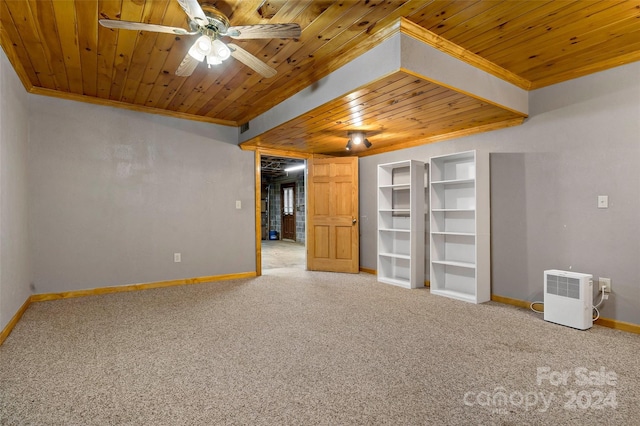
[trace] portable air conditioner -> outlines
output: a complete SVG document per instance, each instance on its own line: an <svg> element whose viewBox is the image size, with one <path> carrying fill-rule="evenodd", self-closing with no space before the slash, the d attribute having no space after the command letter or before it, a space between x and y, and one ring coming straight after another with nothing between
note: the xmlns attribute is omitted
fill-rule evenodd
<svg viewBox="0 0 640 426"><path fill-rule="evenodd" d="M544 320L582 330L590 329L593 324L593 301L592 288L593 284L592 275L558 270L545 270L544 275Z"/></svg>

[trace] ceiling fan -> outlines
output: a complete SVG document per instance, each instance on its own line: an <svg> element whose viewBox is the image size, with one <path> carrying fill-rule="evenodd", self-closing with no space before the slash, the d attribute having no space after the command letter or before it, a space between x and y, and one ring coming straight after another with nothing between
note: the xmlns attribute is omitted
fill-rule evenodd
<svg viewBox="0 0 640 426"><path fill-rule="evenodd" d="M261 24L241 26L231 26L227 17L212 5L208 4L200 5L197 0L177 0L189 18L189 30L181 28L135 22L104 19L98 20L101 25L108 28L149 31L179 35L201 35L191 47L175 73L179 76L190 76L194 71L199 63L206 59L208 66L220 64L229 57L233 57L266 78L272 77L278 72L250 53L234 43L224 43L220 37L228 37L236 39L298 38L301 34L301 27L295 23L269 24Z"/></svg>

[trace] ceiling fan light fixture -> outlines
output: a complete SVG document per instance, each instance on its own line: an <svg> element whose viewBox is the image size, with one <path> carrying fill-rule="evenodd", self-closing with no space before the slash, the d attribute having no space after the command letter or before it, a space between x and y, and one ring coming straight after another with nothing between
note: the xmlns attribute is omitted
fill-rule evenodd
<svg viewBox="0 0 640 426"><path fill-rule="evenodd" d="M222 61L223 61L229 58L231 54L230 48L221 41L217 39L213 41L212 46L212 50L218 58Z"/></svg>
<svg viewBox="0 0 640 426"><path fill-rule="evenodd" d="M222 60L217 56L212 53L206 56L208 66L211 67L211 65L218 65L222 63Z"/></svg>
<svg viewBox="0 0 640 426"><path fill-rule="evenodd" d="M350 151L352 147L352 141L350 138L348 141L345 149L348 151Z"/></svg>
<svg viewBox="0 0 640 426"><path fill-rule="evenodd" d="M189 48L188 54L198 61L202 62L206 56L210 54L212 50L212 44L211 39L207 36L204 35L199 38L196 41L190 49Z"/></svg>
<svg viewBox="0 0 640 426"><path fill-rule="evenodd" d="M366 148L370 148L372 145L370 141L368 139L364 138L363 142Z"/></svg>

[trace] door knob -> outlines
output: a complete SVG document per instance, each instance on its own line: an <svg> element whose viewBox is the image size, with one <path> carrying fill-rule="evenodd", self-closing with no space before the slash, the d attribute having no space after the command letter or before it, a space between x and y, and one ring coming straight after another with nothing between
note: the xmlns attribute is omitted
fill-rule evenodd
<svg viewBox="0 0 640 426"><path fill-rule="evenodd" d="M352 224L356 224L357 223L357 219L356 218L352 218Z"/></svg>

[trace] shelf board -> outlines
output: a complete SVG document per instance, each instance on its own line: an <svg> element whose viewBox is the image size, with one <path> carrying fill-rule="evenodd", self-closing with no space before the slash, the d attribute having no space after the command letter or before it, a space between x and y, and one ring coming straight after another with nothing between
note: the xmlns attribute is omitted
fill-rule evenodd
<svg viewBox="0 0 640 426"><path fill-rule="evenodd" d="M435 181L431 182L431 185L442 185L459 184L474 183L476 179L472 178L469 178L471 179L459 179L449 180Z"/></svg>
<svg viewBox="0 0 640 426"><path fill-rule="evenodd" d="M398 286L406 288L411 288L411 284L410 280L402 278L395 278L382 276L378 275L378 281L381 282Z"/></svg>
<svg viewBox="0 0 640 426"><path fill-rule="evenodd" d="M431 162L443 162L441 161L450 162L475 162L475 150L469 150L471 151L466 151L453 154L448 154L437 156L431 158Z"/></svg>
<svg viewBox="0 0 640 426"><path fill-rule="evenodd" d="M448 266L454 266L472 269L476 269L476 264L468 262L455 261L439 260L432 260L433 265L434 264L438 264Z"/></svg>
<svg viewBox="0 0 640 426"><path fill-rule="evenodd" d="M406 233L412 232L408 229L403 229L385 228L380 228L379 231L390 232L408 232Z"/></svg>
<svg viewBox="0 0 640 426"><path fill-rule="evenodd" d="M401 259L411 260L411 259L410 255L405 254L401 254L388 252L381 252L380 251L379 256L394 258Z"/></svg>
<svg viewBox="0 0 640 426"><path fill-rule="evenodd" d="M397 168L410 167L411 163L411 160L402 160L400 161L393 162L381 164L380 163L379 167L386 170L392 170Z"/></svg>
<svg viewBox="0 0 640 426"><path fill-rule="evenodd" d="M410 184L406 183L408 184L398 184L380 185L379 187L380 189L384 189L386 188L396 190L401 190L410 189Z"/></svg>
<svg viewBox="0 0 640 426"><path fill-rule="evenodd" d="M410 213L410 209L406 208L399 209L395 208L397 209L390 208L392 209L385 209L381 208L380 210L379 208L379 212L383 212L400 213Z"/></svg>
<svg viewBox="0 0 640 426"><path fill-rule="evenodd" d="M445 289L437 289L431 286L430 293L437 295L444 296L468 302L477 303L477 300L475 294L471 294L458 291L449 290Z"/></svg>
<svg viewBox="0 0 640 426"><path fill-rule="evenodd" d="M461 232L452 232L446 231L442 232L436 231L432 231L431 234L436 235L447 235L464 236L468 236L475 237L476 235L475 233Z"/></svg>
<svg viewBox="0 0 640 426"><path fill-rule="evenodd" d="M475 212L475 209L456 209L438 208L432 208L431 211L434 212Z"/></svg>

